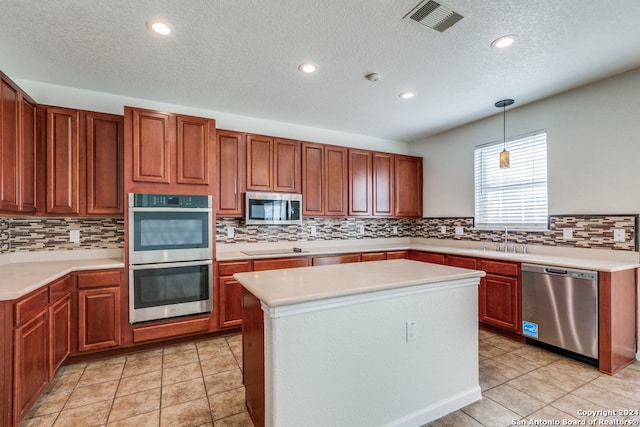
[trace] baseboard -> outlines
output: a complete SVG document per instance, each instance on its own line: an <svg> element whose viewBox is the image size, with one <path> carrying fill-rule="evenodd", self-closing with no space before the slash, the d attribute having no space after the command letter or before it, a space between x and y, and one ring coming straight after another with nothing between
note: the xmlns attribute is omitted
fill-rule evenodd
<svg viewBox="0 0 640 427"><path fill-rule="evenodd" d="M434 403L426 407L381 426L384 427L413 427L423 425L464 407L481 399L481 388L477 386Z"/></svg>

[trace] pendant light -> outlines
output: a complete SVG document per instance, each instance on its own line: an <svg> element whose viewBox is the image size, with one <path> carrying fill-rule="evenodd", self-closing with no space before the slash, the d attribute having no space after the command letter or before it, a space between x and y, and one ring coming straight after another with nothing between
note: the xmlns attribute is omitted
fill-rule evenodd
<svg viewBox="0 0 640 427"><path fill-rule="evenodd" d="M510 164L510 157L509 153L506 149L506 106L510 106L514 103L514 99L504 99L495 103L495 107L503 109L503 150L500 154L500 168L509 168Z"/></svg>

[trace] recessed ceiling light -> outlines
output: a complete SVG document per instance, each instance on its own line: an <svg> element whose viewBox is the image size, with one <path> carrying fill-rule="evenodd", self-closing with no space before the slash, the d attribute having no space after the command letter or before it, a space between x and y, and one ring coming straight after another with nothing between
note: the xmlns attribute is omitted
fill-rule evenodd
<svg viewBox="0 0 640 427"><path fill-rule="evenodd" d="M149 30L155 33L162 35L167 35L171 34L172 30L171 26L165 22L159 21L155 20L157 21L147 21L146 25Z"/></svg>
<svg viewBox="0 0 640 427"><path fill-rule="evenodd" d="M515 41L517 36L513 35L505 35L495 40L491 43L491 47L499 49L505 48L512 45Z"/></svg>
<svg viewBox="0 0 640 427"><path fill-rule="evenodd" d="M301 72L308 73L312 73L316 71L317 69L318 68L314 65L310 63L302 63L304 64L300 64L298 68Z"/></svg>
<svg viewBox="0 0 640 427"><path fill-rule="evenodd" d="M412 92L403 92L399 94L399 97L403 99L410 99L414 97L416 95Z"/></svg>

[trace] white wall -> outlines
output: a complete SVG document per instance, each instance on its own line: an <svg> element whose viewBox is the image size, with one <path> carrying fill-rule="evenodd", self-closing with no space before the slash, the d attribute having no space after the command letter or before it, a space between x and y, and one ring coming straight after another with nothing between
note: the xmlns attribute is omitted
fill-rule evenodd
<svg viewBox="0 0 640 427"><path fill-rule="evenodd" d="M506 137L546 128L548 149L549 214L635 214L640 212L640 136L640 68L632 71L517 108L517 98L514 107L506 109ZM473 174L473 151L475 145L502 139L502 110L496 109L496 115L410 144L410 154L424 156L424 217L457 216L471 217L474 213Z"/></svg>
<svg viewBox="0 0 640 427"><path fill-rule="evenodd" d="M27 93L39 103L115 114L123 114L124 105L192 115L216 119L216 127L222 129L233 130L331 144L403 154L408 154L409 147L407 143L331 130L280 122L204 109L166 103L74 88L33 81L16 79L16 83Z"/></svg>

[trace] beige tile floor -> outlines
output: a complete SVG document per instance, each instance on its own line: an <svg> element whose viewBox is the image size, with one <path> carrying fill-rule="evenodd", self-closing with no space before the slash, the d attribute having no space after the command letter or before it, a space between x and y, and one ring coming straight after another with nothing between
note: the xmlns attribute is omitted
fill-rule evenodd
<svg viewBox="0 0 640 427"><path fill-rule="evenodd" d="M245 408L241 368L242 347L240 335L232 335L88 363L64 366L19 427L50 426L136 426L178 426L253 427ZM433 427L442 427L535 425L529 421L544 420L566 425L573 421L604 421L626 420L640 425L640 416L586 417L578 411L640 409L640 361L613 376L601 375L596 368L481 330L479 336L480 381L483 399L427 425Z"/></svg>

